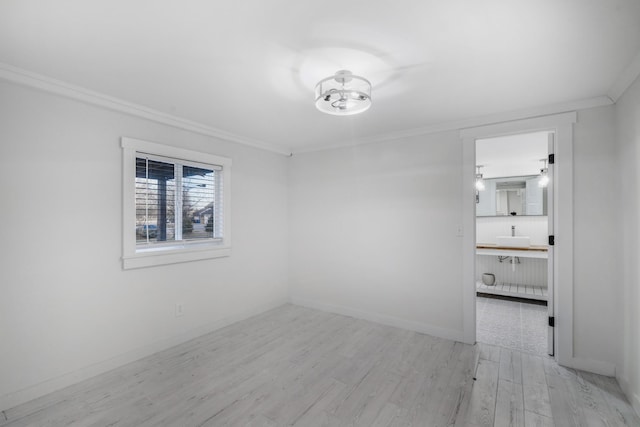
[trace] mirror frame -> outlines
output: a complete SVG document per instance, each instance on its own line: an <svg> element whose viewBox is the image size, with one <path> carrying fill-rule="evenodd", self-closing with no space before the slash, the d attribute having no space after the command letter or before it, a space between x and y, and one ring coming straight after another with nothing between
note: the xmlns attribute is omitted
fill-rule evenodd
<svg viewBox="0 0 640 427"><path fill-rule="evenodd" d="M544 207L543 208L543 214L534 214L512 215L496 215L498 214L490 215L477 215L477 201L476 204L476 218L500 218L515 217L543 217L549 214L544 212ZM539 177L539 175L532 174L532 175L503 176L500 177L484 178L485 186L488 181L493 181L497 183L500 180L517 180L518 178L522 178L524 182L528 179ZM543 201L542 199L543 207L544 205L544 195L547 189L543 187L542 191L543 195L542 194ZM476 200L482 192L487 190L479 191L476 190Z"/></svg>

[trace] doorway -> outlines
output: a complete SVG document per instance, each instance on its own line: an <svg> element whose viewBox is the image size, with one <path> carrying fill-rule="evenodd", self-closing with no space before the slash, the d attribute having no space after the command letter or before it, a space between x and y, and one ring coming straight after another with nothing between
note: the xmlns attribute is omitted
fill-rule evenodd
<svg viewBox="0 0 640 427"><path fill-rule="evenodd" d="M476 343L476 317L476 192L474 184L476 176L476 140L480 139L546 131L555 135L554 154L555 166L551 178L552 193L547 198L553 204L546 208L551 212L553 223L549 226L553 232L555 246L549 246L548 259L550 263L548 270L549 274L553 274L553 291L549 294L548 305L554 314L547 319L554 345L553 350L554 357L559 364L570 366L574 364L573 351L573 204L572 200L573 188L573 125L578 117L574 112L511 121L465 129L460 132L463 149L463 217L461 226L463 254L462 265L464 290L462 294L463 302L463 342Z"/></svg>
<svg viewBox="0 0 640 427"><path fill-rule="evenodd" d="M476 285L476 338L479 342L540 355L553 355L553 330L548 329L548 319L553 317L553 269L548 257L549 249L548 235L552 235L553 223L553 187L549 185L553 166L548 160L553 158L554 131L535 132L480 139L475 141L476 175L475 187L476 239L475 281Z"/></svg>

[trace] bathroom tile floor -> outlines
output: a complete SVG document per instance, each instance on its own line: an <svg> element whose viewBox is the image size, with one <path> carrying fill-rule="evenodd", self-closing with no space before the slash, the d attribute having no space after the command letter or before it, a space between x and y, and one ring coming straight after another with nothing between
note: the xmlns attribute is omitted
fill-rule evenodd
<svg viewBox="0 0 640 427"><path fill-rule="evenodd" d="M476 303L477 329L477 342L495 345L514 350L540 355L547 355L547 306L538 305L514 301L481 297L477 297Z"/></svg>

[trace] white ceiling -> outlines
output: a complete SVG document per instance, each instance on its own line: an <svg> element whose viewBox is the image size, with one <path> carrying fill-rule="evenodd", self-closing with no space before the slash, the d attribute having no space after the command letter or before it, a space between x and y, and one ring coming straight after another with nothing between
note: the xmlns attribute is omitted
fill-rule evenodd
<svg viewBox="0 0 640 427"><path fill-rule="evenodd" d="M640 47L640 2L636 0L482 0L407 0L385 1L343 0L339 1L249 0L224 1L204 0L93 0L3 0L0 4L0 62L18 68L205 125L241 139L260 141L296 151L367 141L497 114L574 103L609 95L614 98L621 79L635 77ZM359 116L337 117L318 112L313 103L313 87L318 80L346 68L369 79L373 85L373 108Z"/></svg>

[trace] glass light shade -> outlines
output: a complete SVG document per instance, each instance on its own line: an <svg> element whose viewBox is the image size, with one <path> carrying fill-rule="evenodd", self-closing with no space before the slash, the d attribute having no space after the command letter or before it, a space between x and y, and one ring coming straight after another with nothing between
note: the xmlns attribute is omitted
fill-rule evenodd
<svg viewBox="0 0 640 427"><path fill-rule="evenodd" d="M478 174L476 175L476 179L475 186L477 191L481 191L485 190L485 186L482 174Z"/></svg>
<svg viewBox="0 0 640 427"><path fill-rule="evenodd" d="M371 104L371 86L370 82L362 77L353 75L349 70L340 70L333 76L323 79L316 85L315 92L315 105L319 110L328 114L337 115L351 115L363 112L370 108Z"/></svg>
<svg viewBox="0 0 640 427"><path fill-rule="evenodd" d="M549 183L549 179L547 171L547 168L545 168L541 170L540 177L538 182L538 186L542 188L547 187L548 183Z"/></svg>

